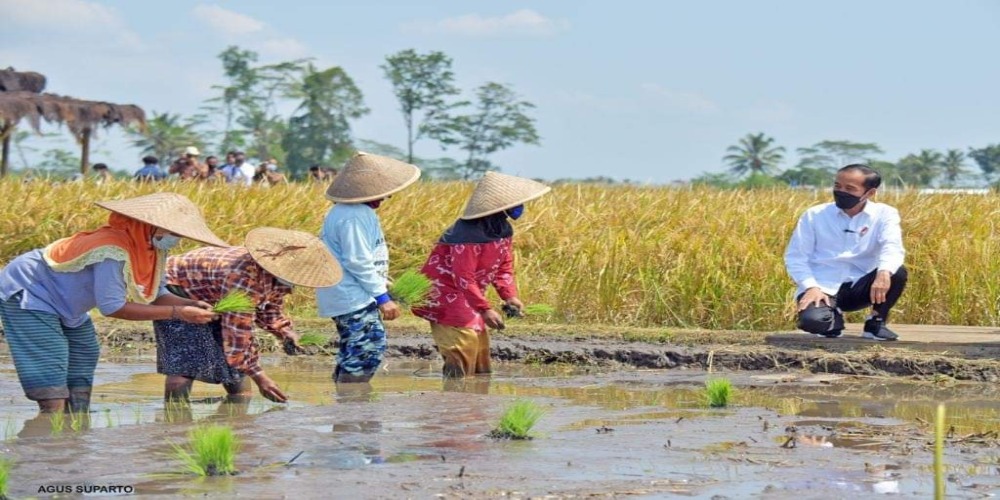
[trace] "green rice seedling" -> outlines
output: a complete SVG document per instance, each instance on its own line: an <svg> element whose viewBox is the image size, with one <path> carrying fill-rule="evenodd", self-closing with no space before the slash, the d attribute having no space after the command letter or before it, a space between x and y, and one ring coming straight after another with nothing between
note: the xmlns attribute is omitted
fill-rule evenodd
<svg viewBox="0 0 1000 500"><path fill-rule="evenodd" d="M71 430L75 433L79 433L83 428L85 423L85 419L89 418L89 413L81 411L69 411L70 422L70 426Z"/></svg>
<svg viewBox="0 0 1000 500"><path fill-rule="evenodd" d="M299 340L299 345L304 346L315 346L322 347L327 345L330 339L329 336L316 332L308 332L301 334Z"/></svg>
<svg viewBox="0 0 1000 500"><path fill-rule="evenodd" d="M531 430L544 413L544 410L531 400L517 400L508 407L504 412L497 426L488 436L497 439L528 440L533 438Z"/></svg>
<svg viewBox="0 0 1000 500"><path fill-rule="evenodd" d="M557 312L555 308L547 304L531 304L523 307L522 313L529 316L550 316Z"/></svg>
<svg viewBox="0 0 1000 500"><path fill-rule="evenodd" d="M188 442L186 448L173 444L175 458L182 462L185 470L199 476L233 475L237 472L235 468L235 457L240 448L240 442L229 426L199 426L192 429L188 434Z"/></svg>
<svg viewBox="0 0 1000 500"><path fill-rule="evenodd" d="M111 416L111 412L109 407L104 409L105 421L105 427L108 428L113 428L114 426Z"/></svg>
<svg viewBox="0 0 1000 500"><path fill-rule="evenodd" d="M943 500L945 497L945 482L943 456L943 445L945 433L945 422L946 412L944 404L939 404L937 408L935 422L935 435L934 458L933 464L934 472L935 493L934 496L935 500Z"/></svg>
<svg viewBox="0 0 1000 500"><path fill-rule="evenodd" d="M245 292L238 290L233 290L219 300L214 307L213 311L219 313L252 313L256 309L252 298Z"/></svg>
<svg viewBox="0 0 1000 500"><path fill-rule="evenodd" d="M704 392L704 397L709 407L715 408L719 408L728 406L733 396L734 388L730 380L723 378L714 378L706 381Z"/></svg>
<svg viewBox="0 0 1000 500"><path fill-rule="evenodd" d="M9 487L8 483L10 471L13 465L13 461L8 459L0 459L0 500L6 500Z"/></svg>
<svg viewBox="0 0 1000 500"><path fill-rule="evenodd" d="M424 304L433 285L429 278L419 272L411 270L407 270L396 279L391 285L389 291L394 300L407 307L417 307Z"/></svg>
<svg viewBox="0 0 1000 500"><path fill-rule="evenodd" d="M56 436L61 435L65 427L65 413L62 411L57 411L49 414L50 424L50 429L51 435Z"/></svg>
<svg viewBox="0 0 1000 500"><path fill-rule="evenodd" d="M15 437L16 431L16 424L13 417L8 417L5 422L4 433L4 440L9 440Z"/></svg>

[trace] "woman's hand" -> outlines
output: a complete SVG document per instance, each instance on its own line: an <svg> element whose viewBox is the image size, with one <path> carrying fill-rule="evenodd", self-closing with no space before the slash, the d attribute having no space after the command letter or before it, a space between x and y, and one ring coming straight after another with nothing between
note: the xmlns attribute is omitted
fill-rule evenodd
<svg viewBox="0 0 1000 500"><path fill-rule="evenodd" d="M482 311L481 315L485 323L488 327L493 329L500 330L504 329L505 327L503 320L499 313L491 309L487 309L489 310Z"/></svg>
<svg viewBox="0 0 1000 500"><path fill-rule="evenodd" d="M261 395L270 401L282 403L287 402L288 398L280 389L276 383L265 374L262 372L251 378L257 386Z"/></svg>
<svg viewBox="0 0 1000 500"><path fill-rule="evenodd" d="M196 324L207 324L217 319L218 315L211 311L195 306L171 306L175 308L176 316L183 321Z"/></svg>

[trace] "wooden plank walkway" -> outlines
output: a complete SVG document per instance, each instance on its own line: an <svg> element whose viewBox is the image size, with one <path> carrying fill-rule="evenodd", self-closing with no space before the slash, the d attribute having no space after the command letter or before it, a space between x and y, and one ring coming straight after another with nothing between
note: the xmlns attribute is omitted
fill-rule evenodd
<svg viewBox="0 0 1000 500"><path fill-rule="evenodd" d="M977 327L942 325L915 325L891 324L890 328L900 336L899 340L894 342L878 342L861 337L863 324L847 324L842 337L830 339L801 332L782 332L766 337L766 342L772 346L795 349L819 349L836 352L845 352L868 348L874 344L889 349L907 349L928 352L953 354L968 358L981 359L1000 359L1000 328L992 327Z"/></svg>

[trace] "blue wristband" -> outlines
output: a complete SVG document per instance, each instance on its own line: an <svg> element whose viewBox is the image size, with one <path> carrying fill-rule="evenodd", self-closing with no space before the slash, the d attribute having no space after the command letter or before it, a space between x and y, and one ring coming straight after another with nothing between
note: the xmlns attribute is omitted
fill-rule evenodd
<svg viewBox="0 0 1000 500"><path fill-rule="evenodd" d="M380 306L392 300L392 299L388 292L387 292L375 297L376 303L376 305Z"/></svg>

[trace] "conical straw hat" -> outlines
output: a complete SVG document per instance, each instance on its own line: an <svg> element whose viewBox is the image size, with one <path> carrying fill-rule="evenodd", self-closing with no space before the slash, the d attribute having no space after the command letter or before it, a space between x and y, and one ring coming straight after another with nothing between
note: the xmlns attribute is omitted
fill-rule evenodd
<svg viewBox="0 0 1000 500"><path fill-rule="evenodd" d="M254 260L268 272L279 278L299 286L314 288L333 286L341 280L343 275L341 267L322 241L314 235L299 231L267 227L261 227L253 230L246 235L245 246Z"/></svg>
<svg viewBox="0 0 1000 500"><path fill-rule="evenodd" d="M168 231L177 235L217 247L229 247L230 245L215 235L208 227L197 206L183 195L169 192L162 192L121 200L114 200L95 202L98 206Z"/></svg>
<svg viewBox="0 0 1000 500"><path fill-rule="evenodd" d="M420 178L420 170L416 166L384 156L357 152L346 164L327 190L326 197L334 202L347 203L360 203L378 200L400 191Z"/></svg>
<svg viewBox="0 0 1000 500"><path fill-rule="evenodd" d="M512 208L539 197L550 191L550 187L530 179L488 171L479 182L469 200L461 219L475 219L503 211Z"/></svg>

